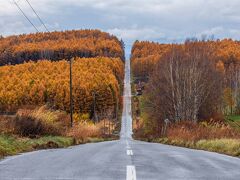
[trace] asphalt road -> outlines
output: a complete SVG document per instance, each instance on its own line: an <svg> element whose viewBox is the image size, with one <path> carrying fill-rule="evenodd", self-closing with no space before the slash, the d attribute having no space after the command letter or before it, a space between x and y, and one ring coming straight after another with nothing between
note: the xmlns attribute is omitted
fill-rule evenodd
<svg viewBox="0 0 240 180"><path fill-rule="evenodd" d="M130 82L130 70L129 61L126 62L126 71L124 95L124 105L122 121L121 139L117 141L105 142L92 144L88 144L71 147L66 149L46 150L32 152L10 157L0 161L0 180L119 180L160 180L177 179L192 180L196 179L203 180L223 180L240 179L240 159L220 154L183 148L132 140L131 113Z"/></svg>

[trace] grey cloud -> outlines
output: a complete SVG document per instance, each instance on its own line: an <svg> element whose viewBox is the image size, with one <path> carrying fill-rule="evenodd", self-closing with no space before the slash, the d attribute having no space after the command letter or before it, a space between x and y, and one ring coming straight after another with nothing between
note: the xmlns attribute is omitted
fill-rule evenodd
<svg viewBox="0 0 240 180"><path fill-rule="evenodd" d="M30 0L30 1L51 30L82 29L86 28L95 29L97 28L112 33L125 40L128 45L137 39L142 40L153 40L162 42L181 41L186 38L195 36L199 37L203 34L210 35L214 34L216 38L233 37L231 38L240 39L239 29L240 11L240 0L150 0ZM10 1L0 0L0 34L6 35L33 32L34 30ZM34 15L24 0L20 0L19 4L40 29L42 28Z"/></svg>

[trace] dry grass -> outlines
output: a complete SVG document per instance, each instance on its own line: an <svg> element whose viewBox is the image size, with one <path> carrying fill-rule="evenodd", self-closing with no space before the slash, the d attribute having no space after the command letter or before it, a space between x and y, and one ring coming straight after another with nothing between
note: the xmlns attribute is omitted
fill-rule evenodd
<svg viewBox="0 0 240 180"><path fill-rule="evenodd" d="M73 128L69 130L68 135L68 136L73 137L76 141L76 143L83 142L87 140L87 138L92 137L101 137L101 133L100 129L97 125L85 123L79 123L79 124L74 126Z"/></svg>
<svg viewBox="0 0 240 180"><path fill-rule="evenodd" d="M211 123L203 122L198 124L187 121L184 122L176 123L170 126L167 132L167 137L171 140L180 140L187 141L196 142L203 139L207 140L210 139L234 138L240 138L240 132L239 132L227 125L220 123Z"/></svg>
<svg viewBox="0 0 240 180"><path fill-rule="evenodd" d="M60 111L55 111L49 110L46 106L42 106L42 107L35 109L32 113L31 111L30 116L34 118L40 120L44 127L45 134L52 135L65 135L66 132L69 126L69 124L70 120L68 115L64 112Z"/></svg>
<svg viewBox="0 0 240 180"><path fill-rule="evenodd" d="M95 124L90 120L85 118L78 120L74 119L74 127L70 129L70 119L69 115L64 112L60 111L54 111L44 106L41 107L38 107L34 109L19 109L14 117L1 117L0 122L0 129L3 134L16 134L22 136L32 137L36 137L44 135L63 135L72 136L78 139L85 139L88 137L103 137L107 134L113 134L116 128L115 124L111 121L106 119L99 122Z"/></svg>
<svg viewBox="0 0 240 180"><path fill-rule="evenodd" d="M113 122L108 120L104 120L96 124L92 123L92 121L86 119L78 121L74 121L74 127L70 129L70 120L69 115L63 112L59 111L54 111L44 106L33 109L20 109L15 116L0 116L0 158L7 155L11 155L16 154L20 152L31 151L37 149L65 147L76 144L79 144L89 142L97 142L116 139L116 136L112 136L112 135L116 128Z"/></svg>
<svg viewBox="0 0 240 180"><path fill-rule="evenodd" d="M162 138L156 138L151 140L151 141L178 146L186 147L196 149L200 149L208 151L212 151L234 156L240 156L240 132L223 123L215 122L204 122L197 124L190 122L186 121L184 122L176 123L171 125L168 130L166 137Z"/></svg>
<svg viewBox="0 0 240 180"><path fill-rule="evenodd" d="M1 133L4 134L10 134L14 133L13 122L13 121L15 117L9 116L0 116L0 135Z"/></svg>
<svg viewBox="0 0 240 180"><path fill-rule="evenodd" d="M50 109L49 109L45 106L44 106L33 109L19 109L15 116L12 117L8 116L1 116L0 121L0 132L3 134L16 134L21 136L34 137L42 135L65 135L67 130L69 126L69 121L70 123L69 117L66 113L59 111L54 111Z"/></svg>
<svg viewBox="0 0 240 180"><path fill-rule="evenodd" d="M33 109L19 109L15 117L11 118L2 118L0 122L1 127L0 128L2 134L7 134L11 135L14 134L18 136L23 137L38 138L42 136L66 136L74 138L77 144L81 143L90 142L94 139L94 141L102 141L106 139L116 139L117 135L113 135L115 132L116 128L115 124L111 121L106 119L99 122L95 124L90 120L82 117L74 120L74 127L70 129L70 119L69 115L63 112L59 111L54 111L44 106Z"/></svg>
<svg viewBox="0 0 240 180"><path fill-rule="evenodd" d="M108 135L112 134L115 129L112 122L108 120L103 120L98 123L94 124L89 122L80 122L77 124L75 124L73 128L69 129L68 134L68 136L73 137L75 140L77 144L87 142L89 138L104 138Z"/></svg>

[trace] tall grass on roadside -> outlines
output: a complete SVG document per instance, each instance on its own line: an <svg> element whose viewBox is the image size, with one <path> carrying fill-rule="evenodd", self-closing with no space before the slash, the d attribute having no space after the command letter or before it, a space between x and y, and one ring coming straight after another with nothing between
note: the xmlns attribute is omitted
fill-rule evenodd
<svg viewBox="0 0 240 180"><path fill-rule="evenodd" d="M171 145L185 147L195 149L204 150L209 151L216 152L233 156L237 156L240 157L240 139L232 139L228 138L216 139L204 139L196 141L196 142L184 140L182 139L174 139L162 138L158 138L151 141L153 141L153 142Z"/></svg>
<svg viewBox="0 0 240 180"><path fill-rule="evenodd" d="M98 123L94 124L95 123L85 122L80 122L76 124L75 124L73 128L69 129L68 134L68 136L73 137L75 140L77 144L87 142L89 138L103 138L112 134L115 128L112 123L108 120L103 120Z"/></svg>
<svg viewBox="0 0 240 180"><path fill-rule="evenodd" d="M99 122L95 124L90 120L85 118L81 119L81 118L74 121L74 127L70 129L70 120L69 115L64 112L52 110L44 106L33 109L22 109L18 110L16 116L10 117L0 116L0 158L9 155L14 155L21 152L25 152L40 149L66 147L71 145L84 143L91 142L98 142L100 141L116 139L116 137L112 135L116 128L115 124L111 121L106 119Z"/></svg>
<svg viewBox="0 0 240 180"><path fill-rule="evenodd" d="M168 129L166 137L156 138L150 141L166 144L185 147L210 151L221 153L234 156L240 156L240 132L234 128L232 128L228 125L224 123L210 122L193 123L188 121L183 121L185 122L181 122L173 124Z"/></svg>
<svg viewBox="0 0 240 180"><path fill-rule="evenodd" d="M68 133L68 136L73 137L75 140L77 144L87 141L87 138L92 137L101 137L101 133L100 129L97 125L85 123L79 123L79 124L74 126Z"/></svg>
<svg viewBox="0 0 240 180"><path fill-rule="evenodd" d="M227 125L220 123L210 123L206 122L198 123L193 123L189 121L185 121L183 122L175 123L171 125L167 131L167 138L174 140L179 139L179 140L195 142L204 139L212 139L231 138L235 138L233 139L239 138L240 140L240 132L234 129Z"/></svg>
<svg viewBox="0 0 240 180"><path fill-rule="evenodd" d="M199 149L205 150L222 153L225 154L236 156L240 156L240 140L238 139L215 139L213 140L201 140L197 142L196 143L196 148Z"/></svg>

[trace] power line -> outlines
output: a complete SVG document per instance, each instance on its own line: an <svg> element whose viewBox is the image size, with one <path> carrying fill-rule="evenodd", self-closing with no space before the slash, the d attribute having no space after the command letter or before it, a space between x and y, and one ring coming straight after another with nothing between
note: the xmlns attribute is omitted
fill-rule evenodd
<svg viewBox="0 0 240 180"><path fill-rule="evenodd" d="M36 11L28 0L25 1L28 3L32 10L35 14L42 25L45 27L46 31L48 31L49 33L49 31L45 24Z"/></svg>
<svg viewBox="0 0 240 180"><path fill-rule="evenodd" d="M15 0L13 0L13 2L21 12L24 16L35 29L37 32L40 32L37 28L31 21L24 12Z"/></svg>

